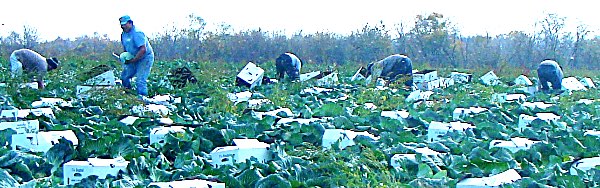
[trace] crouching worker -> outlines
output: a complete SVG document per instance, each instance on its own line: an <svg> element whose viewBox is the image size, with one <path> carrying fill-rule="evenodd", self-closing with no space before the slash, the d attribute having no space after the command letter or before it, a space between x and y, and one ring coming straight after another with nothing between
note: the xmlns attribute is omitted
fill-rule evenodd
<svg viewBox="0 0 600 188"><path fill-rule="evenodd" d="M367 67L366 80L366 84L369 85L374 81L376 82L378 78L382 78L389 83L396 82L403 82L407 86L413 86L412 71L412 61L408 57L404 55L395 54L387 57L382 60L375 62L369 63Z"/></svg>
<svg viewBox="0 0 600 188"><path fill-rule="evenodd" d="M563 73L561 68L556 61L550 60L545 60L540 63L538 68L537 71L539 82L540 87L541 85L541 90L544 92L549 92L550 90L548 83L550 83L553 89L556 90L560 90L562 86Z"/></svg>
<svg viewBox="0 0 600 188"><path fill-rule="evenodd" d="M20 49L12 52L9 59L10 61L10 67L11 73L13 77L19 76L24 73L28 78L35 78L39 89L44 89L45 85L43 79L47 72L51 70L57 69L60 63L57 58L47 58L32 50L28 49Z"/></svg>
<svg viewBox="0 0 600 188"><path fill-rule="evenodd" d="M302 63L300 59L295 55L291 53L287 52L287 53L282 54L276 59L276 63L277 79L279 80L283 80L285 75L286 73L287 75L289 80L293 81L295 80L299 80L300 70L301 72Z"/></svg>

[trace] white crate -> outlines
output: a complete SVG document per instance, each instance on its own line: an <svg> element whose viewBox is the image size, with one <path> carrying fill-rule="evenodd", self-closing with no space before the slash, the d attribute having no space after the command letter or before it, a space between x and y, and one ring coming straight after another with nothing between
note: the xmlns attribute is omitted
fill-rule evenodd
<svg viewBox="0 0 600 188"><path fill-rule="evenodd" d="M304 74L300 74L299 76L299 80L303 82L311 79L320 75L322 73L319 71L315 71L313 72L306 73Z"/></svg>
<svg viewBox="0 0 600 188"><path fill-rule="evenodd" d="M116 79L115 74L113 70L110 70L103 73L85 81L83 85L94 86L114 86L116 82L115 83Z"/></svg>
<svg viewBox="0 0 600 188"><path fill-rule="evenodd" d="M492 94L492 100L490 101L500 103L516 101L522 101L526 100L526 96L523 94L515 94L499 93L496 93Z"/></svg>
<svg viewBox="0 0 600 188"><path fill-rule="evenodd" d="M338 83L339 83L338 77L338 73L336 72L334 72L317 80L316 83L317 85L322 87L327 86L332 86L337 84Z"/></svg>
<svg viewBox="0 0 600 188"><path fill-rule="evenodd" d="M489 72L482 76L480 79L484 85L491 86L500 84L501 82L497 76L495 75L493 71L489 71Z"/></svg>
<svg viewBox="0 0 600 188"><path fill-rule="evenodd" d="M561 84L562 86L562 90L578 91L583 90L587 90L587 88L579 81L574 77L568 77L563 79Z"/></svg>
<svg viewBox="0 0 600 188"><path fill-rule="evenodd" d="M250 62L238 73L237 78L243 82L247 86L251 89L257 86L261 85L264 74L264 70L253 63L251 62Z"/></svg>
<svg viewBox="0 0 600 188"><path fill-rule="evenodd" d="M244 162L252 157L256 158L260 163L265 163L272 159L272 154L270 150L270 145L266 143L258 141L257 139L233 139L235 146L230 146L218 147L212 150L210 154L211 156L211 165L216 168L221 165L231 165L237 163Z"/></svg>
<svg viewBox="0 0 600 188"><path fill-rule="evenodd" d="M468 108L456 108L453 112L453 120L458 120L466 116L474 114L477 114L488 110L487 108L477 107L470 107Z"/></svg>
<svg viewBox="0 0 600 188"><path fill-rule="evenodd" d="M467 129L473 129L477 127L469 123L458 122L454 122L446 123L433 121L429 124L427 134L427 141L430 142L434 142L440 140L440 138L447 134L448 132L455 131L465 132Z"/></svg>
<svg viewBox="0 0 600 188"><path fill-rule="evenodd" d="M351 78L350 80L353 81L359 80L363 80L367 78L362 74L361 75L361 71L365 68L364 67L360 67L356 72Z"/></svg>
<svg viewBox="0 0 600 188"><path fill-rule="evenodd" d="M433 80L425 82L413 82L417 87L417 89L422 90L433 90L435 88L439 88L440 86L440 80L438 79L434 79L436 80Z"/></svg>
<svg viewBox="0 0 600 188"><path fill-rule="evenodd" d="M412 92L406 97L405 102L409 103L412 102L422 100L428 100L433 93L432 91L426 91L416 90Z"/></svg>
<svg viewBox="0 0 600 188"><path fill-rule="evenodd" d="M343 149L346 147L350 146L355 145L354 141L353 140L354 138L360 135L369 137L375 140L378 140L379 138L367 132L357 132L349 130L337 129L326 129L323 136L322 141L322 145L324 150L325 149L331 148L332 144L338 141L339 141L339 149Z"/></svg>
<svg viewBox="0 0 600 188"><path fill-rule="evenodd" d="M381 114L382 117L388 117L390 118L399 120L408 118L410 114L409 113L408 111L403 110L401 111L382 111Z"/></svg>
<svg viewBox="0 0 600 188"><path fill-rule="evenodd" d="M524 114L519 115L518 129L522 130L530 125L534 120L539 119L543 121L545 121L549 123L553 122L557 122L560 118L561 117L553 113L536 113L536 116L531 116Z"/></svg>
<svg viewBox="0 0 600 188"><path fill-rule="evenodd" d="M456 83L466 83L471 82L472 76L472 74L464 73L455 72L451 72L450 77Z"/></svg>
<svg viewBox="0 0 600 188"><path fill-rule="evenodd" d="M528 86L534 85L533 84L529 78L528 77L524 75L521 75L517 77L514 82L515 82L515 85Z"/></svg>
<svg viewBox="0 0 600 188"><path fill-rule="evenodd" d="M37 120L25 120L27 121L7 122L0 122L0 130L11 129L12 129L18 134L34 133L38 133L39 131L39 121Z"/></svg>
<svg viewBox="0 0 600 188"><path fill-rule="evenodd" d="M439 79L440 85L439 83L440 88L446 88L451 86L455 84L455 80L451 78L441 78Z"/></svg>
<svg viewBox="0 0 600 188"><path fill-rule="evenodd" d="M413 74L413 81L414 83L429 82L436 80L438 80L438 75L437 71L433 70L422 70L424 71L420 71Z"/></svg>
<svg viewBox="0 0 600 188"><path fill-rule="evenodd" d="M195 180L184 180L168 182L153 182L148 185L148 187L152 186L156 186L159 188L225 188L227 184L223 183L213 182L205 180L197 179L193 179Z"/></svg>
<svg viewBox="0 0 600 188"><path fill-rule="evenodd" d="M150 132L149 138L150 140L150 144L159 143L160 145L164 145L165 143L164 139L167 134L176 133L185 133L185 131L186 127L182 126L171 126L167 127L156 127L151 129ZM190 129L193 130L193 128Z"/></svg>
<svg viewBox="0 0 600 188"><path fill-rule="evenodd" d="M515 182L521 179L522 178L519 173L515 170L514 169L510 169L508 170L503 172L489 177L475 178L467 178L462 180L456 184L456 188L488 188L499 187L506 184L510 184Z"/></svg>
<svg viewBox="0 0 600 188"><path fill-rule="evenodd" d="M49 118L55 118L53 111L51 108L35 108L37 109L32 109L12 110L1 110L0 114L0 118L15 118L13 119L23 118L27 117L30 113L37 117L41 116L45 116Z"/></svg>
<svg viewBox="0 0 600 188"><path fill-rule="evenodd" d="M50 107L54 106L67 107L72 107L72 102L68 102L63 99L59 98L41 98L41 100L32 102L31 106L34 108Z"/></svg>
<svg viewBox="0 0 600 188"><path fill-rule="evenodd" d="M143 116L147 114L153 114L161 116L166 116L170 114L172 112L171 111L168 107L164 105L149 104L147 105L141 105L133 106L130 111L134 114L138 115L139 116Z"/></svg>
<svg viewBox="0 0 600 188"><path fill-rule="evenodd" d="M11 146L13 150L17 150L17 146L21 147L26 148L34 152L41 152L46 153L53 145L58 144L60 139L64 138L71 141L75 147L78 145L78 140L75 134L72 130L66 130L64 131L54 131L33 133L19 134L13 134L11 140L12 141Z"/></svg>
<svg viewBox="0 0 600 188"><path fill-rule="evenodd" d="M586 77L584 79L583 77L580 81L583 85L589 89L592 88L596 88L596 87L594 83L591 79L592 78Z"/></svg>
<svg viewBox="0 0 600 188"><path fill-rule="evenodd" d="M573 175L578 176L576 168L577 169L584 171L588 171L589 169L594 168L597 166L600 166L600 157L590 157L592 158L587 158L581 159L578 161L574 162L571 166L570 170L569 170L571 175Z"/></svg>
<svg viewBox="0 0 600 188"><path fill-rule="evenodd" d="M505 148L509 150L514 153L520 150L526 150L528 149L535 144L540 143L540 141L533 141L526 138L514 137L516 138L512 138L508 141L502 140L494 140L490 142L490 148L498 147Z"/></svg>
<svg viewBox="0 0 600 188"><path fill-rule="evenodd" d="M86 161L69 161L63 165L63 179L65 185L74 185L77 183L81 182L81 180L89 176L95 175L100 179L105 179L108 175L117 176L120 171L127 172L127 166L130 163L121 157L114 159L106 159L90 158Z"/></svg>

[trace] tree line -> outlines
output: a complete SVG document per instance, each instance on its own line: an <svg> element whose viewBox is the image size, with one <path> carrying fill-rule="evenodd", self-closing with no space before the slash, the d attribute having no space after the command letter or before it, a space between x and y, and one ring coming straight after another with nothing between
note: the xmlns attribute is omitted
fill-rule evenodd
<svg viewBox="0 0 600 188"><path fill-rule="evenodd" d="M266 31L259 29L234 32L231 26L223 23L218 29L211 31L206 30L207 21L196 15L189 15L189 26L185 28L170 28L150 39L157 59L166 61L179 60L200 62L233 63L243 63L251 61L259 64L273 60L281 53L292 52L298 55L304 63L329 65L364 64L381 59L395 53L408 55L415 64L421 64L430 67L446 67L468 69L484 68L497 70L520 68L524 75L535 69L538 63L545 59L553 59L559 62L562 67L580 69L595 69L600 66L596 61L600 56L600 38L592 35L586 25L579 25L574 33L565 31L565 18L554 14L549 14L543 19L535 23L538 29L532 33L518 31L492 36L486 35L462 36L450 20L437 13L417 15L414 20L414 26L408 27L404 24L398 24L391 27L382 23L368 24L346 36L328 32L304 33L300 31L290 36L274 31ZM33 28L25 26L22 33L13 31L10 35L0 38L0 51L2 58L7 59L11 51L20 48L30 48L49 56L55 56L67 59L75 57L101 61L111 58L110 53L121 51L120 41L111 40L107 36L96 33L91 36L83 36L69 40L60 38L50 41L40 42L37 31Z"/></svg>

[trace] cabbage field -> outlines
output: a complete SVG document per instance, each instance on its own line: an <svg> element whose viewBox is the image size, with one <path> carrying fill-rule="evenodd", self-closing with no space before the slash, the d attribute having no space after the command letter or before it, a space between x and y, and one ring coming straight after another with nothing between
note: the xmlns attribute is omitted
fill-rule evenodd
<svg viewBox="0 0 600 188"><path fill-rule="evenodd" d="M415 91L400 85L366 86L363 80L350 80L358 66L341 66L328 69L337 75L337 82L324 82L316 78L294 83L280 81L251 88L236 85L236 75L246 64L226 64L202 62L168 61L155 62L149 82L150 97L141 100L131 91L115 86L94 86L83 95L78 95L78 89L94 76L110 71L117 77L121 68L116 62L99 62L83 60L71 60L64 63L62 68L46 76L47 88L41 91L23 85L27 80L10 79L5 69L0 76L1 85L2 123L7 126L12 122L39 121L39 130L0 127L0 187L147 187L154 182L175 182L185 180L204 180L228 187L492 187L598 187L600 183L600 153L599 128L600 103L598 90L590 85L599 78L592 77L583 88L551 93L532 93L513 75L498 75L499 79L491 83L481 79L489 70L461 70L456 72L473 74L470 81L451 77L453 70L437 69L438 76L446 81L427 91ZM113 163L75 181L66 180L65 175L88 173L90 169L75 170L65 167L79 160L85 166L99 159L113 159L124 163ZM252 156L232 161L215 157L236 157L210 154L237 143L240 153L234 154L240 157L246 152L256 152ZM40 135L35 142L32 135L55 131L72 131L73 135L46 141L51 145L34 149L33 145L45 143ZM176 70L186 66L194 77L193 82L182 82L182 74ZM265 70L265 76L275 77L274 62L257 64ZM323 71L316 65L306 65L302 72ZM15 143L19 137L31 143L29 147ZM257 139L244 145L240 139ZM573 76L576 81L585 80L583 76ZM526 75L535 83L535 75Z"/></svg>

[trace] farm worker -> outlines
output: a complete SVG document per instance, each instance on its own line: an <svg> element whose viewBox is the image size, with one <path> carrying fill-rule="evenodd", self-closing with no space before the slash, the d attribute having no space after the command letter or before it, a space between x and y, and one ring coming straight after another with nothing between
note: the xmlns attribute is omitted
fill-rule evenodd
<svg viewBox="0 0 600 188"><path fill-rule="evenodd" d="M300 72L302 65L302 63L300 59L295 55L292 53L288 52L280 55L276 60L276 65L277 77L280 81L281 80L283 79L285 74L287 74L289 80L298 80L299 78Z"/></svg>
<svg viewBox="0 0 600 188"><path fill-rule="evenodd" d="M562 83L563 73L561 68L556 61L552 60L545 60L540 63L538 68L537 71L539 82L538 82L541 86L541 90L546 92L549 91L550 87L549 87L548 83L551 83L553 89L556 90L560 90L562 86Z"/></svg>
<svg viewBox="0 0 600 188"><path fill-rule="evenodd" d="M10 67L11 73L13 77L18 76L24 73L29 77L34 77L36 80L39 89L44 89L45 85L43 79L47 72L51 70L57 69L60 63L57 58L47 58L32 50L28 49L19 49L12 52L9 58L10 62Z"/></svg>
<svg viewBox="0 0 600 188"><path fill-rule="evenodd" d="M412 71L412 61L407 56L398 54L394 54L387 57L382 60L375 62L369 63L367 67L367 72L365 76L367 77L366 82L367 85L371 84L374 79L375 81L380 77L389 82L394 82L398 80L403 82L407 86L413 86Z"/></svg>
<svg viewBox="0 0 600 188"><path fill-rule="evenodd" d="M154 60L154 53L148 39L145 34L134 25L132 19L127 15L118 18L123 31L121 35L121 43L125 51L120 56L124 68L120 78L124 87L130 89L131 87L131 79L136 75L136 89L138 94L144 96L148 96L147 79L151 70Z"/></svg>

